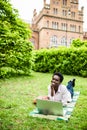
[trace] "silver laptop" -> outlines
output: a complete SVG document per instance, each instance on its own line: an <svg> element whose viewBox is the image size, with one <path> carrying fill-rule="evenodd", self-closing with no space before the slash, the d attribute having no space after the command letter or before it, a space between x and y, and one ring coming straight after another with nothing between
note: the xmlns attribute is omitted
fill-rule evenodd
<svg viewBox="0 0 87 130"><path fill-rule="evenodd" d="M40 114L48 115L52 115L63 116L63 106L61 102L57 102L48 100L45 100L37 99L37 107Z"/></svg>

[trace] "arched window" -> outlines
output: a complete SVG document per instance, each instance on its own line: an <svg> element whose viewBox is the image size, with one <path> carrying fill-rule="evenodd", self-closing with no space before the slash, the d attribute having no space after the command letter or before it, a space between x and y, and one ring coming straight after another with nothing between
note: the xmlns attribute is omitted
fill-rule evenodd
<svg viewBox="0 0 87 130"><path fill-rule="evenodd" d="M53 35L50 39L50 47L58 47L58 39L56 35Z"/></svg>
<svg viewBox="0 0 87 130"><path fill-rule="evenodd" d="M67 46L66 43L67 45L67 41L65 36L63 36L61 40L61 45L63 46Z"/></svg>
<svg viewBox="0 0 87 130"><path fill-rule="evenodd" d="M70 43L71 45L72 41L76 38L72 37L70 40Z"/></svg>

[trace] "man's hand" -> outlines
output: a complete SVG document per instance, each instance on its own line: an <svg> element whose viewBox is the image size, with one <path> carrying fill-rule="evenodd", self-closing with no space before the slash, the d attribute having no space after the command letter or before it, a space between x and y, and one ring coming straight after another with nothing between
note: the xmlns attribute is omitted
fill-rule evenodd
<svg viewBox="0 0 87 130"><path fill-rule="evenodd" d="M47 96L43 96L42 99L45 100L49 100L49 97Z"/></svg>
<svg viewBox="0 0 87 130"><path fill-rule="evenodd" d="M54 96L54 87L55 86L51 85L51 96Z"/></svg>

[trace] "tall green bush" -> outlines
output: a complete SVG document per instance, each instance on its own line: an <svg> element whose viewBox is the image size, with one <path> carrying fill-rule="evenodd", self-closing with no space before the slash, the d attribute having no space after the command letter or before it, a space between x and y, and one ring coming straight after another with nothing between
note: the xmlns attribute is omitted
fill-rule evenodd
<svg viewBox="0 0 87 130"><path fill-rule="evenodd" d="M30 41L29 43L29 39L31 36L31 30L30 30L28 25L21 20L18 16L18 12L17 10L12 8L12 6L9 1L10 0L0 0L0 78L4 78L7 77L14 75L25 74L29 75L32 68L32 45Z"/></svg>

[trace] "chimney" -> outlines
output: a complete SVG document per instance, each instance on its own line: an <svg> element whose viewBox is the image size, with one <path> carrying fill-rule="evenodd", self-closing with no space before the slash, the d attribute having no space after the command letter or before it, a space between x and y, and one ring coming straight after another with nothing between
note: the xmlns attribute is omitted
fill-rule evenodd
<svg viewBox="0 0 87 130"><path fill-rule="evenodd" d="M35 17L37 14L36 9L34 9L33 13L33 17Z"/></svg>
<svg viewBox="0 0 87 130"><path fill-rule="evenodd" d="M44 0L44 7L46 4L46 0Z"/></svg>
<svg viewBox="0 0 87 130"><path fill-rule="evenodd" d="M84 11L84 7L82 5L81 9L82 13Z"/></svg>

